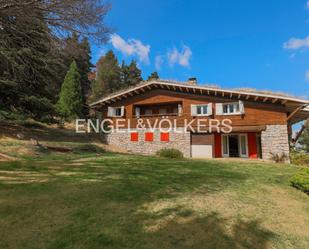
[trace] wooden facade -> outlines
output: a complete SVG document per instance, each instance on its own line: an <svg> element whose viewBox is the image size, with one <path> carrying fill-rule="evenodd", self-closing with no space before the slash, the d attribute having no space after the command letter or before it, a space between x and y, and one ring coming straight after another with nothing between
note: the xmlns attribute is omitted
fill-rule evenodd
<svg viewBox="0 0 309 249"><path fill-rule="evenodd" d="M168 109L169 105L172 109L177 107L177 103L182 105L182 113L175 115L176 113L160 115L156 112L152 115L146 116L141 115L141 118L148 118L152 123L159 117L167 117L171 120L177 120L177 125L182 126L184 125L184 120L201 119L209 118L220 120L228 118L233 122L233 127L252 127L276 124L287 124L287 114L285 108L282 104L270 104L248 101L244 101L245 109L245 115L216 115L215 109L215 105L213 105L213 115L208 117L202 116L191 116L191 105L195 104L222 103L235 102L235 100L218 97L201 96L190 93L182 93L159 89L154 89L154 90L147 92L110 104L109 106L117 107L124 106L125 110L123 118L130 121L132 127L136 126L137 122L135 111L135 107L140 106L149 106L154 109L157 109L160 105ZM107 106L103 106L101 110L103 118L108 118L107 111ZM116 117L112 117L113 120L120 119Z"/></svg>
<svg viewBox="0 0 309 249"><path fill-rule="evenodd" d="M181 128L192 122L192 127L196 127L199 119L207 122L202 124L208 129L213 121L222 122L227 119L231 121L232 130L229 135L222 134L219 130L200 134L200 131L186 130L191 133L189 142L181 141L191 148L190 156L199 156L203 150L207 151L209 157L237 156L251 158L269 158L273 150L277 153L289 153L288 137L292 135L292 124L309 117L309 113L306 109L309 104L309 101L288 97L266 94L210 88L164 81L155 81L153 82L145 82L140 85L94 102L91 106L102 119L111 119L115 125L117 120L126 121L121 124L123 129L136 128L141 120L145 129L154 127L159 120L169 120L171 124L163 123L161 127L174 126ZM159 143L155 139L153 134L146 133L153 138L141 140L144 135L132 134L121 139L134 141L134 148L145 149L151 148L151 143ZM243 108L241 112L218 112L219 106L226 106L227 103L240 103ZM199 106L207 104L207 115L197 115L192 113L192 106ZM172 138L167 133L168 139L163 140L161 135L162 146L166 146ZM110 115L110 108L118 110L121 115ZM149 146L145 147L144 142L149 142ZM176 141L170 141L175 145ZM278 136L277 130L281 132ZM136 147L140 143L141 147Z"/></svg>

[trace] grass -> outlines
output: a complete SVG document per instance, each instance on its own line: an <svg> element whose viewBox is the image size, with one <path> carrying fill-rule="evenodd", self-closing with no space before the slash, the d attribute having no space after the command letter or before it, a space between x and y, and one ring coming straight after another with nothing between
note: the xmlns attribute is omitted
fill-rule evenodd
<svg viewBox="0 0 309 249"><path fill-rule="evenodd" d="M147 249L166 248L304 248L309 248L309 205L308 196L290 186L289 179L301 168L294 166L248 162L168 159L108 153L98 154L86 151L82 154L75 153L63 154L52 153L38 157L29 157L23 160L0 163L0 248L45 248L49 249L72 248L143 248Z"/></svg>
<svg viewBox="0 0 309 249"><path fill-rule="evenodd" d="M303 191L308 194L309 194L309 168L304 168L304 169L298 172L292 177L291 182L292 186L293 186Z"/></svg>

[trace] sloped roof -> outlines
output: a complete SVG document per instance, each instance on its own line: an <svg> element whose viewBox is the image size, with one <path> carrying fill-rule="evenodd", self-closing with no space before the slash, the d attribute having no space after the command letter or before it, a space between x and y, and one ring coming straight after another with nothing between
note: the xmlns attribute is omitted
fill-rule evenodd
<svg viewBox="0 0 309 249"><path fill-rule="evenodd" d="M194 85L183 82L173 81L169 80L165 80L157 79L159 80L144 81L137 85L111 94L100 99L90 104L90 107L95 107L96 105L108 103L115 102L124 98L142 93L149 90L159 88L174 91L180 91L182 92L208 96L213 96L229 98L233 99L233 98L263 102L268 102L275 103L279 102L283 104L290 102L297 104L309 104L309 101L302 99L286 95L275 93L266 93L258 91L250 90L245 90L225 89L217 87L207 86Z"/></svg>

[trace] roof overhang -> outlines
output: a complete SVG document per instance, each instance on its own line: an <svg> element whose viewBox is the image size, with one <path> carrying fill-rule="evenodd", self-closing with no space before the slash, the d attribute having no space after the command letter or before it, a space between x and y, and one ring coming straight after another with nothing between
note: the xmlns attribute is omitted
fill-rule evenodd
<svg viewBox="0 0 309 249"><path fill-rule="evenodd" d="M287 112L293 112L297 108L303 105L309 104L309 101L297 98L292 97L273 94L260 93L241 90L232 90L213 87L193 85L170 81L158 80L152 80L143 82L135 86L112 94L108 96L102 98L94 102L89 105L90 107L95 109L102 106L117 102L132 96L141 94L147 91L154 89L160 89L192 94L233 99L258 102L264 103L279 104L283 105L287 107ZM307 106L302 109L291 119L291 123L295 123L303 120L309 118L309 107Z"/></svg>

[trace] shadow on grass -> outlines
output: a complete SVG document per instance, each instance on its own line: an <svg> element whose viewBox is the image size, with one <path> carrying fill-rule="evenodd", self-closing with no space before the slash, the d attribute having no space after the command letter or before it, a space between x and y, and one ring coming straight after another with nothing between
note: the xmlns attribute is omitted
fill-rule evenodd
<svg viewBox="0 0 309 249"><path fill-rule="evenodd" d="M154 244L154 248L218 248L222 249L241 248L260 249L269 248L269 244L277 235L272 232L262 228L259 222L255 220L245 221L240 220L229 226L230 221L222 217L217 213L211 213L205 217L190 219L187 222L179 223L174 220L169 223L158 231L151 235L152 239L150 241Z"/></svg>

